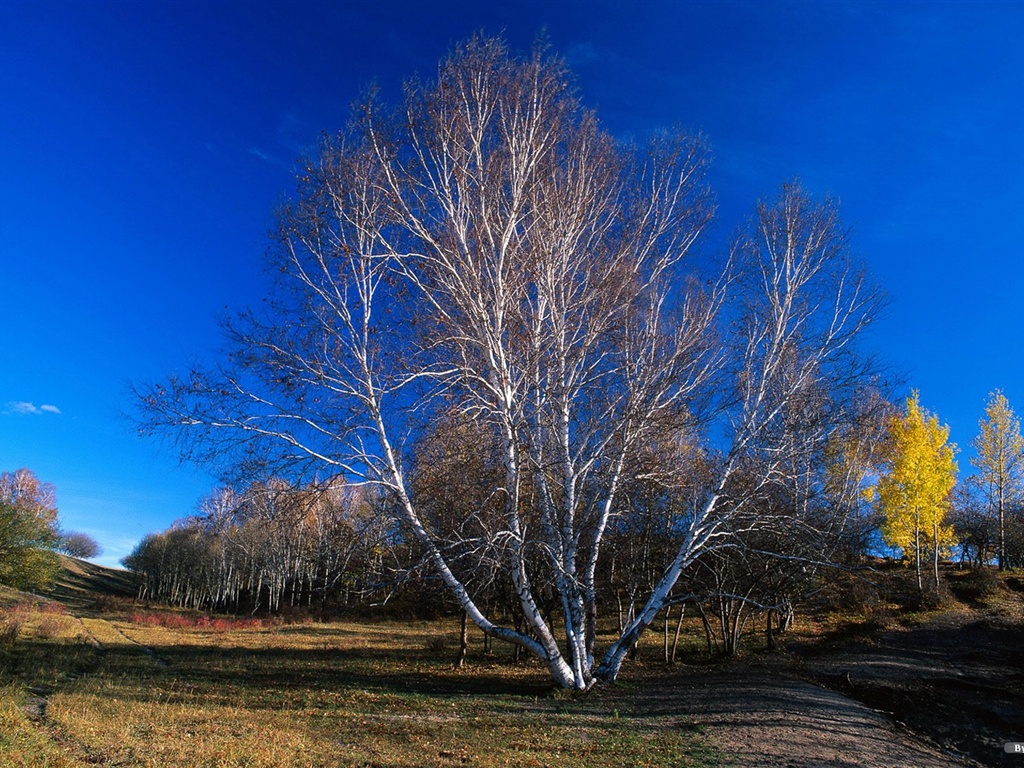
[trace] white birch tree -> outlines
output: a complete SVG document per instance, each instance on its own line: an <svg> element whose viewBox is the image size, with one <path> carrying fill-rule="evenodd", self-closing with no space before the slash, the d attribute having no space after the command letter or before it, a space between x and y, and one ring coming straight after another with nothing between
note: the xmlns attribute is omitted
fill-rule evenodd
<svg viewBox="0 0 1024 768"><path fill-rule="evenodd" d="M150 428L172 427L189 457L310 466L379 486L462 609L486 634L518 645L544 662L557 685L580 689L617 676L625 655L666 603L682 571L707 549L730 544L730 534L758 523L746 502L779 480L786 466L777 428L793 398L810 387L849 389L861 373L851 342L870 317L878 298L848 260L834 205L814 205L794 186L758 211L753 230L714 272L691 249L710 219L711 202L703 176L707 156L700 140L666 133L637 148L616 142L576 100L565 64L540 49L527 58L512 57L498 39L472 39L440 65L435 82L407 84L403 106L391 112L372 94L358 110L352 129L330 141L300 175L298 198L283 212L278 251L279 285L266 313L243 316L232 330L236 351L221 371L172 379L141 392ZM519 602L526 629L498 626L482 612L410 482L409 444L423 422L454 411L490 435L478 449L496 451L500 471L490 493L486 545ZM621 509L623 485L640 476L657 474L668 489L682 468L640 461L658 441L676 441L701 439L716 471L699 504L679 514L675 552L636 616L598 661L594 643L599 612L594 576L610 522ZM540 587L554 587L561 609L552 621L536 599ZM754 462L762 469L753 485L734 483L734 475Z"/></svg>
<svg viewBox="0 0 1024 768"><path fill-rule="evenodd" d="M989 395L989 400L986 406L986 418L979 422L979 432L972 443L978 455L970 461L977 470L977 483L988 501L989 507L997 523L998 543L997 560L1000 571L1007 568L1006 522L1007 512L1017 507L1024 492L1024 439L1020 431L1020 422L1002 391L997 389Z"/></svg>

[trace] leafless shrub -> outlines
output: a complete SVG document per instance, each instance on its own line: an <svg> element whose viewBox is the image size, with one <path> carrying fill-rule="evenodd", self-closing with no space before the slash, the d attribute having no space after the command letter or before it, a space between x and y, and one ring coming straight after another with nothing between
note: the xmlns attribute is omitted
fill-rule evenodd
<svg viewBox="0 0 1024 768"><path fill-rule="evenodd" d="M0 612L0 650L8 650L13 647L19 636L25 622L27 612L24 605L19 604Z"/></svg>

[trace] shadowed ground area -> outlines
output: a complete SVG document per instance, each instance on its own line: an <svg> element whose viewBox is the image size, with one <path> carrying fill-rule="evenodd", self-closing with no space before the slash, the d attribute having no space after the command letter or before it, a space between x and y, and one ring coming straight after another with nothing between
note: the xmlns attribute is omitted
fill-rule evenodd
<svg viewBox="0 0 1024 768"><path fill-rule="evenodd" d="M793 671L739 665L731 669L691 670L663 694L662 707L686 714L688 726L702 733L715 746L730 757L729 766L774 766L792 768L874 766L918 766L922 768L971 765L969 761L948 753L895 723L892 719L839 692L792 677Z"/></svg>
<svg viewBox="0 0 1024 768"><path fill-rule="evenodd" d="M70 606L91 606L106 599L123 597L134 598L137 594L138 585L135 575L128 571L108 568L74 558L60 555L63 568L59 577L51 589L47 590L48 595Z"/></svg>
<svg viewBox="0 0 1024 768"><path fill-rule="evenodd" d="M999 609L982 612L974 609L951 609L922 619L918 624L883 629L850 643L796 644L796 672L836 689L881 711L946 748L971 757L987 765L1024 766L1024 755L1005 754L1004 743L1024 741L1024 626L1019 617L999 614Z"/></svg>
<svg viewBox="0 0 1024 768"><path fill-rule="evenodd" d="M709 738L721 748L738 754L737 765L764 766L945 766L958 763L896 730L886 718L841 694L806 683L790 680L767 680L755 678L734 687L724 704L712 699L711 711L706 714ZM758 701L756 714L751 717L750 706Z"/></svg>

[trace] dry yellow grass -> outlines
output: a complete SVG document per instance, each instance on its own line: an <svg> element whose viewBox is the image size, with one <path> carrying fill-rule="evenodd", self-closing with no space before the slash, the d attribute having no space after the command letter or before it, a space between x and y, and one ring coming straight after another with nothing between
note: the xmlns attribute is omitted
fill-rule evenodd
<svg viewBox="0 0 1024 768"><path fill-rule="evenodd" d="M3 759L3 765L13 768L73 768L80 763L64 752L53 740L48 732L29 720L24 708L28 705L25 691L19 686L7 686L0 689L0 755Z"/></svg>
<svg viewBox="0 0 1024 768"><path fill-rule="evenodd" d="M637 711L626 687L577 699L552 691L544 670L535 663L510 664L507 647L488 658L475 645L468 668L453 670L447 653L438 656L434 640L452 626L424 623L347 623L252 626L159 626L127 613L115 617L59 615L67 627L47 638L29 626L4 674L13 682L0 691L0 716L6 736L0 743L0 763L5 765L230 766L676 766L717 764L699 736L681 726L676 717ZM29 687L46 685L45 716L34 723L21 711Z"/></svg>

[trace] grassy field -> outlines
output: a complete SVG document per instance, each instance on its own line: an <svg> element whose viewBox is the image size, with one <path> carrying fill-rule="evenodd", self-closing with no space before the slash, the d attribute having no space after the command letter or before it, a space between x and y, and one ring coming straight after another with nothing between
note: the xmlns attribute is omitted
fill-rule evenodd
<svg viewBox="0 0 1024 768"><path fill-rule="evenodd" d="M485 657L476 633L466 668L452 669L455 623L284 623L214 619L138 609L128 600L108 601L101 612L69 599L57 602L0 592L7 639L0 641L0 765L9 766L713 766L725 763L684 716L657 705L643 674L610 688L575 697L552 689L544 670L535 662L511 663L506 645ZM10 627L17 623L17 640L12 640Z"/></svg>
<svg viewBox="0 0 1024 768"><path fill-rule="evenodd" d="M754 766L785 758L787 765L820 765L831 759L820 729L850 716L850 700L803 688L808 681L843 693L893 717L955 754L969 754L984 764L998 764L1004 740L1018 738L1024 710L1024 662L1018 648L1024 621L1024 577L949 569L945 578L950 591L939 607L904 605L912 573L899 567L877 572L886 589L833 610L802 616L777 652L764 653L763 629L753 630L738 663L710 663L699 618L686 619L679 666L664 665L660 631L645 635L639 660L628 662L618 683L575 695L554 689L544 668L532 659L513 664L509 646L497 643L486 656L479 631L472 631L466 667L453 669L459 627L455 619L438 622L319 622L240 619L142 607L124 575L69 560L63 579L45 598L0 589L0 766L523 766ZM899 735L876 727L841 748L861 750L861 764L917 764L907 754L883 751ZM799 713L779 690L812 692ZM809 747L818 744L820 754L794 763Z"/></svg>

